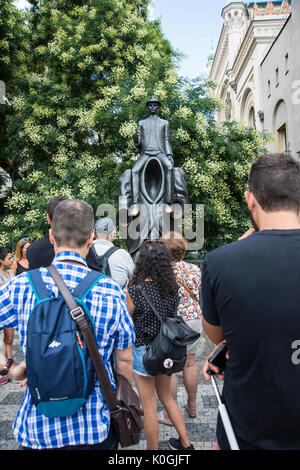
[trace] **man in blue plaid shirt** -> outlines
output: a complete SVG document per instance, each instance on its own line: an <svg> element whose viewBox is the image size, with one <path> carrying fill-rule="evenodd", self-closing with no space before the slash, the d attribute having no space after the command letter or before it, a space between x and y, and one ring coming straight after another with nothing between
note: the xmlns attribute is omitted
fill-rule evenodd
<svg viewBox="0 0 300 470"><path fill-rule="evenodd" d="M117 449L118 444L113 430L110 426L110 413L97 379L94 390L85 404L74 415L62 418L48 418L38 412L32 401L28 388L15 420L13 428L15 439L26 449L93 449L98 450ZM124 296L116 282L105 275L91 290L85 300L93 320L98 347L113 388L115 387L110 359L114 352L116 372L131 380L132 376L132 348L135 338L134 328ZM54 247L56 255L53 262L71 292L90 270L87 266L85 259L93 240L93 212L90 206L81 201L67 200L60 203L55 210L49 235ZM26 350L26 335L28 318L37 300L25 272L0 288L0 328L15 328L20 336L21 347L25 356ZM46 268L39 268L49 296L58 296L58 290Z"/></svg>

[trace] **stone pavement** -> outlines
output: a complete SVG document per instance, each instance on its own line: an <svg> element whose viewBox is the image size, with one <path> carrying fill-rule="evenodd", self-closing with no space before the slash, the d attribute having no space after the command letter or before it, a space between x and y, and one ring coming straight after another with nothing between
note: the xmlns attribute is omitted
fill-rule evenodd
<svg viewBox="0 0 300 470"><path fill-rule="evenodd" d="M203 333L201 346L197 354L196 358L199 369L199 385L197 399L197 404L198 416L194 419L190 418L184 408L187 400L187 395L183 383L181 374L178 374L179 382L177 402L180 407L184 417L190 441L194 444L196 450L210 450L215 449L216 438L215 433L217 413L217 401L211 384L204 381L202 373L203 362L213 348L212 344ZM18 409L24 394L24 389L22 389L16 384L10 382L4 385L0 385L0 450L18 450L20 447L13 437L12 426ZM169 450L168 441L170 437L178 437L174 427L164 425L160 425L159 438L159 450ZM22 359L22 354L19 345L19 339L17 333L15 333L14 348L14 358L19 363ZM128 450L147 450L145 436L142 432L140 443L136 446L129 447ZM2 350L2 339L3 335L1 331L0 338L0 347ZM162 409L161 403L158 403L158 410Z"/></svg>

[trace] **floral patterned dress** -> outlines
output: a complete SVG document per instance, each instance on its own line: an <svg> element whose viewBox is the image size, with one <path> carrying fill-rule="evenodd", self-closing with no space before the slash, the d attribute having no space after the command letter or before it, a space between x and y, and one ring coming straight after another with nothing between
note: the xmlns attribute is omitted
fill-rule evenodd
<svg viewBox="0 0 300 470"><path fill-rule="evenodd" d="M201 271L199 267L193 264L182 261L173 263L174 272L178 279L184 284L185 284L198 300L198 303L177 279L179 287L179 293L180 301L178 309L178 315L182 317L186 321L192 320L196 320L201 318L201 309L199 301L200 297L201 281Z"/></svg>

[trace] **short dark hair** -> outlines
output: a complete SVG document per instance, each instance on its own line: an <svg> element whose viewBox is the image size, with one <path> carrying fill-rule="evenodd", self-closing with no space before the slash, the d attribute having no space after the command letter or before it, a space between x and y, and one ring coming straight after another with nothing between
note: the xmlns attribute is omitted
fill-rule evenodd
<svg viewBox="0 0 300 470"><path fill-rule="evenodd" d="M266 154L255 161L251 168L249 180L249 189L254 195L260 205L265 212L272 212L282 210L299 211L300 201L300 165L294 160L292 156L284 154Z"/></svg>
<svg viewBox="0 0 300 470"><path fill-rule="evenodd" d="M7 248L3 247L1 247L0 250L0 260L5 260L6 256L10 253L12 252Z"/></svg>
<svg viewBox="0 0 300 470"><path fill-rule="evenodd" d="M51 222L52 220L54 212L54 211L57 205L61 202L68 199L67 197L63 196L57 196L53 198L48 202L47 211Z"/></svg>
<svg viewBox="0 0 300 470"><path fill-rule="evenodd" d="M71 248L81 248L88 240L92 232L94 223L94 217L92 207L84 202L76 200L66 200L59 203L56 207L53 215L52 226L53 236L58 247L64 246Z"/></svg>

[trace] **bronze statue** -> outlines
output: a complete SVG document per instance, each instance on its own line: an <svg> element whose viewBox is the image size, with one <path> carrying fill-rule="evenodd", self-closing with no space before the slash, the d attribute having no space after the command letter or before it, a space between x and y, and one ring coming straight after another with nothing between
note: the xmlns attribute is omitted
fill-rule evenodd
<svg viewBox="0 0 300 470"><path fill-rule="evenodd" d="M153 97L146 103L150 116L143 120L139 121L137 133L134 137L134 142L140 154L140 156L132 171L133 208L130 215L137 215L137 209L136 205L139 201L139 176L141 171L149 157L157 157L165 168L167 174L165 192L166 204L172 204L174 195L173 193L174 181L174 161L170 142L169 121L159 118L158 114L161 104L157 98Z"/></svg>
<svg viewBox="0 0 300 470"><path fill-rule="evenodd" d="M147 119L139 121L137 132L134 138L134 142L139 152L139 157L132 169L126 170L120 179L120 215L124 210L129 216L129 227L134 225L136 234L129 231L127 235L127 246L133 258L138 252L139 248L145 239L159 239L163 232L176 230L176 223L181 224L184 203L188 203L188 196L185 172L180 168L174 168L174 163L170 140L169 122L157 116L161 104L157 98L153 97L146 102L150 115ZM182 209L178 218L178 206Z"/></svg>

